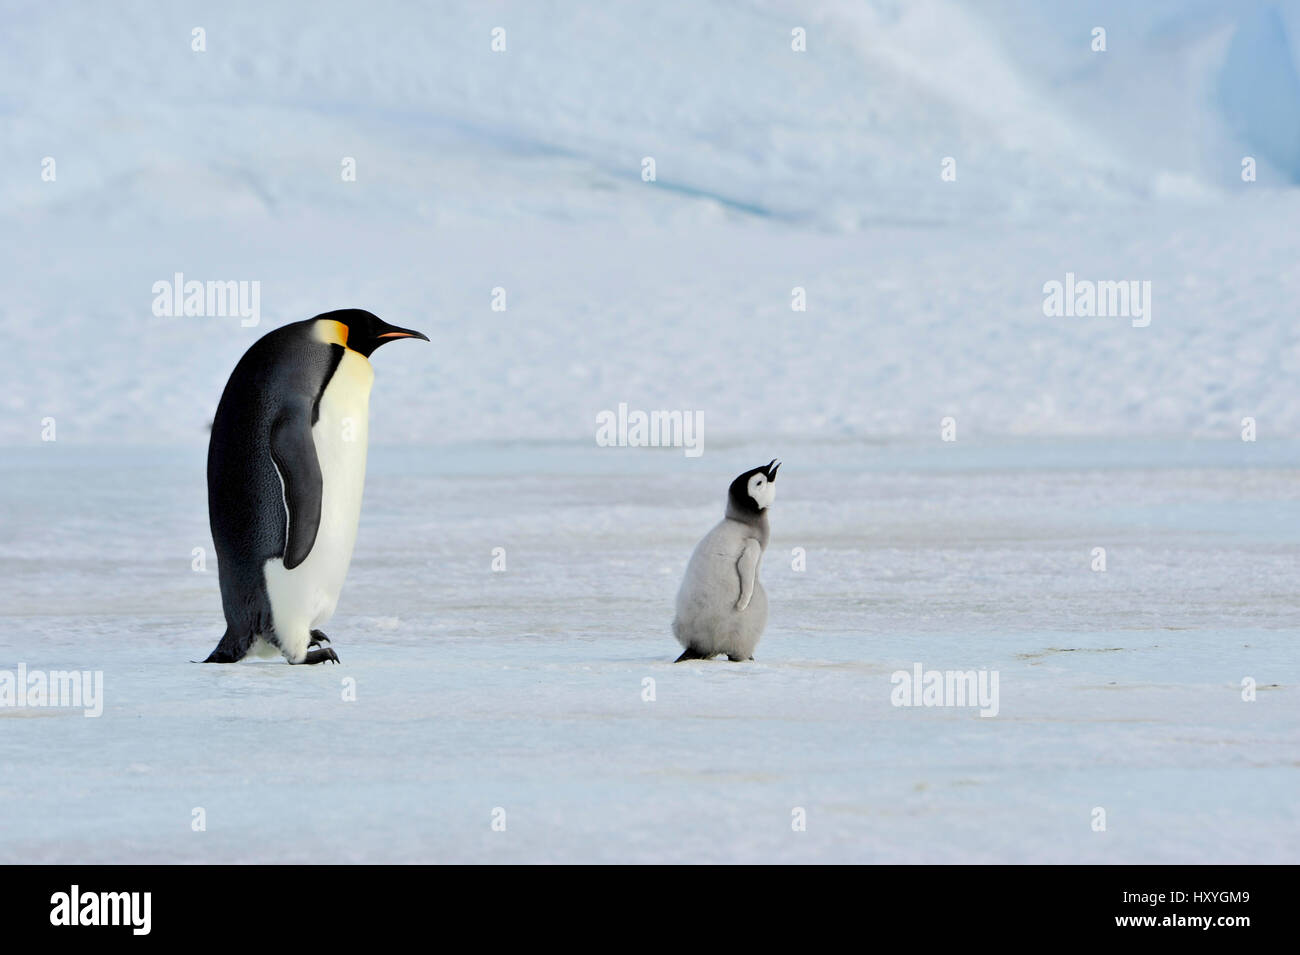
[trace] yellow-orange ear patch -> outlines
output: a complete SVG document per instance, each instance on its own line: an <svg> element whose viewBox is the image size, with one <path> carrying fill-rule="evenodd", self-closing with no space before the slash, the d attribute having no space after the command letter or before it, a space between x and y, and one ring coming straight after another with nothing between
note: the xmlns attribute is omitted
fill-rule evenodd
<svg viewBox="0 0 1300 955"><path fill-rule="evenodd" d="M337 321L326 319L316 321L314 328L314 333L319 340L328 344L336 344L346 347L349 330L345 324Z"/></svg>

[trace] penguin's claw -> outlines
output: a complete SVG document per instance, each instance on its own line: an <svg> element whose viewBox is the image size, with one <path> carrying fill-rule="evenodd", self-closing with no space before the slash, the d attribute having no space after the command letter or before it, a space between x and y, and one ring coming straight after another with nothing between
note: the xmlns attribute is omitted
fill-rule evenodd
<svg viewBox="0 0 1300 955"><path fill-rule="evenodd" d="M309 648L314 647L318 647L322 642L329 643L330 641L328 637L322 632L318 630L312 630L310 633L311 639L308 645Z"/></svg>

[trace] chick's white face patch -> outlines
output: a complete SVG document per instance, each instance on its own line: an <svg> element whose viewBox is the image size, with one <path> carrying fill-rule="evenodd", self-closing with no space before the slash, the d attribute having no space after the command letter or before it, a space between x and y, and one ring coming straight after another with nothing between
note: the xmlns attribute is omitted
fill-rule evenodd
<svg viewBox="0 0 1300 955"><path fill-rule="evenodd" d="M760 510L765 509L773 503L775 495L775 486L773 482L767 480L766 476L760 472L750 477L748 484L748 494L756 503Z"/></svg>

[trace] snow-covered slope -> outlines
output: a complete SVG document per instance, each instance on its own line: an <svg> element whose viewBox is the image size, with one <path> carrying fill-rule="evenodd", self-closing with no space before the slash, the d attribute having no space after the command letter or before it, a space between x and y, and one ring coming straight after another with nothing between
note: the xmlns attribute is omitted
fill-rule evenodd
<svg viewBox="0 0 1300 955"><path fill-rule="evenodd" d="M6 87L15 91L5 158L15 170L3 187L8 204L46 204L52 198L37 177L17 175L24 157L64 154L60 200L100 203L102 213L180 219L184 214L247 215L347 207L361 191L338 188L340 156L357 156L368 215L425 213L494 218L535 212L575 219L590 211L572 195L635 188L644 156L656 158L659 189L714 200L748 213L854 229L888 217L917 220L1062 201L1064 188L1110 187L1111 157L1024 82L988 24L949 0L906 4L703 4L678 0L596 10L574 3L444 4L434 14L405 4L373 3L359 17L322 15L315 6L239 4L221 10L137 7L94 10L79 30L64 30L54 14L20 16L5 38ZM937 188L940 158L962 159L962 190ZM488 162L489 175L454 166L457 159ZM807 31L807 53L791 50L794 28ZM206 52L191 50L191 28L203 27ZM504 28L506 51L491 51L491 29ZM527 198L530 178L554 195ZM493 166L510 180L493 182Z"/></svg>
<svg viewBox="0 0 1300 955"><path fill-rule="evenodd" d="M313 4L128 4L81 9L74 24L50 7L9 8L0 37L1 326L20 373L0 397L0 443L32 443L45 416L58 419L60 441L198 442L233 361L265 329L333 307L359 305L434 334L434 351L379 355L376 441L591 437L595 411L618 405L703 409L711 434L931 434L943 413L962 417L965 432L1230 434L1243 415L1258 415L1265 433L1300 434L1300 402L1290 386L1300 353L1292 319L1295 290L1293 155L1296 4L1087 4L918 2L702 3L683 0L595 8L573 3L372 3L346 14ZM1151 279L1156 315L1152 328L1042 316L1042 285L1072 272L1097 280ZM261 282L262 325L249 330L228 319L155 317L152 284L181 272L189 279ZM1240 157L1257 152L1259 181L1240 182ZM807 289L809 311L790 311L793 287ZM1095 25L1107 27L1107 52L1089 49ZM507 289L507 312L490 310L495 287ZM791 50L794 29L806 30L807 52ZM940 179L943 158L955 159L956 181ZM505 52L491 50L495 27L505 29ZM644 158L655 159L655 182L642 181ZM342 179L344 160L356 160L356 182ZM49 156L58 178L41 178Z"/></svg>

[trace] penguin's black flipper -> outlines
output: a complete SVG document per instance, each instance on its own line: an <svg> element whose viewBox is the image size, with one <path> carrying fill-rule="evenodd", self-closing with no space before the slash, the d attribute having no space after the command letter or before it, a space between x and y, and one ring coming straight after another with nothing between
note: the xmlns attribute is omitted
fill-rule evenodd
<svg viewBox="0 0 1300 955"><path fill-rule="evenodd" d="M688 648L673 662L681 662L693 660L704 660L711 659L712 655L708 655L698 652L693 648Z"/></svg>
<svg viewBox="0 0 1300 955"><path fill-rule="evenodd" d="M288 524L283 555L283 567L291 571L305 561L315 542L320 520L322 501L322 475L311 431L311 408L308 402L298 402L284 407L272 428L270 436L271 455L284 487L285 502L288 509Z"/></svg>

